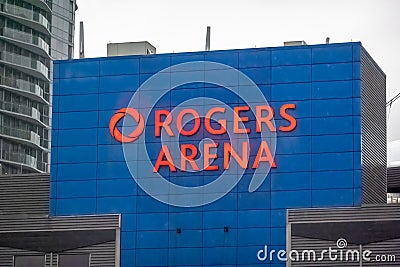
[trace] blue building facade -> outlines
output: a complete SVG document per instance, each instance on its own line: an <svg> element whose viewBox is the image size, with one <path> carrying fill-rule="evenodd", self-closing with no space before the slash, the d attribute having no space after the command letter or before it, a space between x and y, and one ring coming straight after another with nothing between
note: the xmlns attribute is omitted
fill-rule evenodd
<svg viewBox="0 0 400 267"><path fill-rule="evenodd" d="M357 207L364 203L363 184L366 175L361 164L363 155L362 140L363 101L361 69L363 49L360 43L250 49L87 59L54 62L53 124L52 135L50 212L52 216L103 214L122 214L120 252L121 266L285 266L285 262L277 260L262 262L257 258L257 252L265 246L277 250L286 249L286 210L292 208ZM194 207L182 207L166 204L149 195L134 180L124 156L123 145L110 134L110 121L117 111L128 106L137 89L158 72L181 63L194 61L223 63L219 69L191 69L187 75L202 73L224 77L224 65L237 70L249 77L257 86L275 112L275 127L287 126L288 121L279 116L279 107L289 103L296 106L286 112L297 121L295 128L288 132L276 131L275 167L265 174L266 178L254 193L248 190L254 169L248 167L237 185L221 198L211 203ZM155 105L155 109L171 110L182 102L198 97L217 99L230 107L247 105L240 96L240 90L250 90L249 86L238 79L229 85L237 89L237 94L218 85L196 81L168 90ZM184 186L199 186L216 180L222 172L223 160L222 142L230 142L225 134L217 137L219 144L215 164L220 166L219 171L174 172L167 166L160 167L159 172L167 181ZM154 120L145 123L147 154L154 165L160 151L160 138L154 136ZM261 138L255 130L256 126L255 115L249 110L245 124L252 130L249 134L249 166L255 160ZM193 136L182 136L178 143L191 143L197 145L205 138L214 139L202 126ZM165 86L170 87L177 68L165 74ZM205 110L210 108L207 103L199 102L197 108Z"/></svg>

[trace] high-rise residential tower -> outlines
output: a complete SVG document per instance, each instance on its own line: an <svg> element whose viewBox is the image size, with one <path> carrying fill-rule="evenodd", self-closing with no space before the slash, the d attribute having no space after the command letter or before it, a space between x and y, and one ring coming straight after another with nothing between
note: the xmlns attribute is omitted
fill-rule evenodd
<svg viewBox="0 0 400 267"><path fill-rule="evenodd" d="M51 133L51 112L52 78L53 74L52 65L52 59L71 59L73 55L74 25L76 5L76 0L0 0L0 152L0 174L40 172L49 172Z"/></svg>

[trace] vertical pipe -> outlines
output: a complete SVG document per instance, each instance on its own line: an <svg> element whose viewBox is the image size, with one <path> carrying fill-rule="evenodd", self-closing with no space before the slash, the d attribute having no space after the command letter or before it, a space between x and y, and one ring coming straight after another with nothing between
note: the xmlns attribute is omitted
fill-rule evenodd
<svg viewBox="0 0 400 267"><path fill-rule="evenodd" d="M209 26L207 26L206 41L205 49L206 51L210 51L210 37L211 27Z"/></svg>
<svg viewBox="0 0 400 267"><path fill-rule="evenodd" d="M82 20L80 23L80 31L79 48L79 58L85 58L84 51L84 25Z"/></svg>

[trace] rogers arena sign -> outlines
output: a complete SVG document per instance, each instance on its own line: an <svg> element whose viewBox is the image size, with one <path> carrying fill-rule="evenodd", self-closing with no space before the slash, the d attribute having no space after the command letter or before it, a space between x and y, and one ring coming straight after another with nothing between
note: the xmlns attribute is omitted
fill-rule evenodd
<svg viewBox="0 0 400 267"><path fill-rule="evenodd" d="M285 103L274 110L268 103L258 86L248 77L238 70L226 65L205 61L197 61L172 66L153 75L135 92L128 106L117 111L110 120L109 129L111 135L122 144L126 163L130 172L138 185L152 197L167 204L182 207L190 207L201 206L217 200L225 195L239 182L246 170L252 169L252 178L249 185L249 192L256 191L266 178L270 168L277 168L274 158L277 132L291 132L297 127L297 120L290 114L297 106L292 103ZM244 104L230 106L218 99L207 97L196 97L182 102L171 109L155 108L158 102L166 93L182 85L197 82L208 83L222 87L238 95ZM195 173L205 171L223 172L216 179L200 186L190 187L174 184L160 174L163 169L176 174L178 170L182 172L190 172ZM161 144L157 157L152 161L147 151L146 140L150 136ZM180 142L180 138L196 137L199 132L207 134L197 145L190 141ZM219 157L216 149L223 149L221 165L215 164ZM258 149L254 149L255 140L249 138L250 134L257 134ZM254 114L255 124L250 128L249 113ZM135 127L125 119L126 115L134 120ZM282 122L279 127L275 125L275 118ZM256 153L250 158L251 146ZM239 89L243 83L247 90ZM117 127L120 123L123 119L122 127ZM148 121L154 122L145 127ZM219 138L226 135L228 138Z"/></svg>
<svg viewBox="0 0 400 267"><path fill-rule="evenodd" d="M271 132L279 131L284 132L292 131L297 125L296 119L288 113L288 110L296 108L295 104L285 104L280 107L279 113L281 118L287 121L288 125L276 127L271 121L274 119L274 111L271 107L266 105L256 106L256 129L244 128L239 127L240 123L244 124L248 122L249 118L240 114L250 110L250 106L237 106L233 107L234 112L233 117L233 134L249 134L252 130L261 134L263 125ZM154 119L155 123L154 128L154 137L160 137L163 129L170 138L176 135L193 136L201 129L201 118L198 112L194 109L188 108L179 112L176 121L169 110L156 110ZM110 133L116 140L123 143L135 141L143 132L144 128L144 120L142 115L134 108L124 108L117 111L110 121L109 127ZM223 142L223 169L229 169L229 163L230 155L238 163L241 168L247 169L249 165L249 142L243 141L241 144L242 155L233 149L230 142ZM213 135L221 135L227 133L227 119L213 119L213 115L218 113L225 115L226 111L225 107L215 107L208 110L204 118L204 130ZM201 171L195 160L198 156L198 148L192 144L180 144L180 171L186 171L187 163L196 171ZM176 162L174 162L167 144L163 144L154 165L153 172L158 172L161 166L168 166L171 172L176 172ZM275 169L276 165L267 141L263 140L260 145L254 161L251 165L253 169L257 168L261 162L266 162ZM215 171L219 170L219 166L210 164L210 161L218 158L217 154L210 152L214 148L218 148L220 143L203 143L203 171ZM126 136L121 133L117 127L117 123L126 115L131 116L138 124L136 129ZM184 129L184 117L190 116L193 122L192 129ZM220 128L214 128L210 122L216 121Z"/></svg>

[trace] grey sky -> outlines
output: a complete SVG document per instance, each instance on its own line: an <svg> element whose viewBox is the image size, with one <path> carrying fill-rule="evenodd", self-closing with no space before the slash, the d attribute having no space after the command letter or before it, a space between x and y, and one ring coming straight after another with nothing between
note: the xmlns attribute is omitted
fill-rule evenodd
<svg viewBox="0 0 400 267"><path fill-rule="evenodd" d="M289 40L304 40L309 44L325 43L325 37L330 37L332 42L361 41L366 48L387 75L387 98L389 99L400 91L400 76L398 64L400 57L399 47L400 41L400 0L233 0L155 0L151 1L119 0L78 0L79 9L76 14L76 43L79 36L79 21L83 20L85 24L85 51L86 57L106 56L106 46L107 42L148 41L157 47L157 53L197 51L204 50L206 26L211 26L211 50L279 46ZM400 99L391 109L388 124L388 141L400 139ZM77 48L74 54L78 55Z"/></svg>

